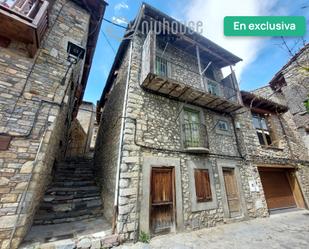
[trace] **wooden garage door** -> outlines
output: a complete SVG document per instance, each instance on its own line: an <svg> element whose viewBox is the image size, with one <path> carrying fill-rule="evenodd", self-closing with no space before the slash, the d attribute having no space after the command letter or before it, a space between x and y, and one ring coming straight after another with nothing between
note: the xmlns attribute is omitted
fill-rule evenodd
<svg viewBox="0 0 309 249"><path fill-rule="evenodd" d="M267 204L269 209L286 208L296 207L296 205L294 197L287 177L287 172L283 170L259 170L260 175Z"/></svg>

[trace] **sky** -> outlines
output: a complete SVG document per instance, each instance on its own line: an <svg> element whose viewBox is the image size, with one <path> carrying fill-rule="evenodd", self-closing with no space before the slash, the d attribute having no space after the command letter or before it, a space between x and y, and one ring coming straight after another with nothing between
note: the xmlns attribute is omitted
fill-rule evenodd
<svg viewBox="0 0 309 249"><path fill-rule="evenodd" d="M303 37L285 37L284 39L293 53L297 52L303 45L304 42L309 43L309 4L307 0L194 0L149 0L144 1L176 19L184 23L190 21L203 21L203 35L214 42L243 59L243 61L236 64L235 69L238 81L242 90L253 90L266 85L280 68L287 63L291 56L285 47L280 37L225 37L223 33L223 20L224 16L230 16L245 15L249 16L274 15L300 15L306 17L307 27L307 34ZM100 98L124 32L124 29L111 24L103 20L95 53L84 97L84 101L89 101L95 104ZM120 25L126 26L127 22L134 19L143 1L137 0L107 0L108 4L104 18Z"/></svg>

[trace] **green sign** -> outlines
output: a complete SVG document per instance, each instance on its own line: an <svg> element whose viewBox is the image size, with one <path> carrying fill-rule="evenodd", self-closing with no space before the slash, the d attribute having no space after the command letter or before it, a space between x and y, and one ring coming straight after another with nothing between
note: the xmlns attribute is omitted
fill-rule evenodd
<svg viewBox="0 0 309 249"><path fill-rule="evenodd" d="M304 16L226 16L224 19L224 35L227 36L304 36L306 32L306 20Z"/></svg>

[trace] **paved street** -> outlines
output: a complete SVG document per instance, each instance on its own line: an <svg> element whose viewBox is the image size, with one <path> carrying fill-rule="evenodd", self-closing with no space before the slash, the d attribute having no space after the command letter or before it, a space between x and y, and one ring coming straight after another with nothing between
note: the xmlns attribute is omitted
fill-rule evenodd
<svg viewBox="0 0 309 249"><path fill-rule="evenodd" d="M291 212L273 215L269 218L252 220L244 222L229 224L207 229L204 229L192 232L169 235L153 238L149 244L138 243L134 245L124 245L118 248L123 249L148 249L155 248L178 249L196 249L205 248L244 249L252 248L254 249L287 248L300 248L309 249L309 211L294 211L296 212Z"/></svg>

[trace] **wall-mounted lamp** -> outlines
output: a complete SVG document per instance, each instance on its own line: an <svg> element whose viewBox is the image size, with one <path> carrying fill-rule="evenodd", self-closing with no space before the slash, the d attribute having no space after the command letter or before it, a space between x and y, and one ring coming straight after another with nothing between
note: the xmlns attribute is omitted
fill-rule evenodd
<svg viewBox="0 0 309 249"><path fill-rule="evenodd" d="M85 49L69 41L67 46L67 50L68 56L67 60L71 62L73 60L74 62L72 63L76 64L79 60L83 60L84 58L85 53Z"/></svg>
<svg viewBox="0 0 309 249"><path fill-rule="evenodd" d="M83 60L85 55L85 49L69 41L67 47L67 51L68 55L67 60L68 61L70 62L69 66L66 71L65 75L62 80L61 83L61 85L64 85L68 72L72 66L72 65L77 63L79 60Z"/></svg>

